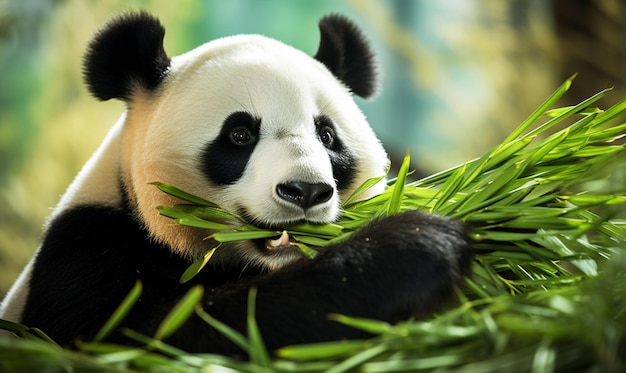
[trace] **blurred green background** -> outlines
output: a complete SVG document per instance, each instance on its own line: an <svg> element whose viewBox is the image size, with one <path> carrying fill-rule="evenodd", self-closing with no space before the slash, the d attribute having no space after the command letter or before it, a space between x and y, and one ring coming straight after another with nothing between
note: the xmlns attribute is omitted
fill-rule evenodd
<svg viewBox="0 0 626 373"><path fill-rule="evenodd" d="M0 298L4 295L38 245L44 220L63 192L124 108L120 102L99 103L88 95L81 81L81 61L85 46L93 32L113 15L128 9L146 9L159 17L166 27L165 47L170 55L177 55L213 38L242 33L261 33L313 54L318 46L317 20L326 13L342 13L352 18L366 31L380 57L383 78L382 91L374 101L357 100L394 159L409 149L420 173L436 172L475 157L501 140L560 83L575 72L579 74L564 106L577 102L608 86L616 89L601 105L605 107L626 97L626 0L552 0L505 1L497 0L400 0L394 1L372 0L226 0L125 0L0 0Z"/></svg>

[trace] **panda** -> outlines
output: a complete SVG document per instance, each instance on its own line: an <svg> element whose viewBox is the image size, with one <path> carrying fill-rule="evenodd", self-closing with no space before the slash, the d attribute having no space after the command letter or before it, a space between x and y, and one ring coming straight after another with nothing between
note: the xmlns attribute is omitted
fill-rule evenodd
<svg viewBox="0 0 626 373"><path fill-rule="evenodd" d="M163 49L164 28L158 19L145 11L119 14L96 33L86 51L83 74L89 91L99 100L120 99L127 108L69 187L47 221L41 245L2 303L0 317L41 329L57 343L70 348L93 338L137 282L142 284L142 294L120 325L149 336L193 285L204 287L201 305L212 317L245 334L248 296L251 288L257 288L255 318L269 352L286 345L368 337L367 333L331 320L330 313L395 322L412 318L424 319L440 311L456 298L456 290L471 267L472 251L467 229L457 221L413 210L375 219L345 241L321 249L314 259L306 258L289 239L239 241L219 246L205 268L188 283L178 281L187 267L216 245L205 230L181 226L160 215L156 207L181 202L157 189L152 182L169 183L241 215L250 223L280 231L281 226L294 222L330 223L341 215L341 202L366 180L386 173L388 156L354 100L354 95L370 99L378 90L378 67L373 51L357 26L342 15L328 15L319 20L320 44L314 57L268 37L256 35L240 35L216 39L171 59ZM242 356L238 347L194 314L165 342L190 352L206 352ZM107 338L111 343L133 343L118 331ZM385 190L384 179L361 197L368 198Z"/></svg>

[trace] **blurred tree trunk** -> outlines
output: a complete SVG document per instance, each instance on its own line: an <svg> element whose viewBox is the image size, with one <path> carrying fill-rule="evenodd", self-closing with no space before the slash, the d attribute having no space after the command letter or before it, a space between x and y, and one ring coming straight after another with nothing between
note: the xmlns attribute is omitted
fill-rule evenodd
<svg viewBox="0 0 626 373"><path fill-rule="evenodd" d="M574 73L578 73L575 83L568 94L573 102L582 100L607 87L615 87L616 93L603 98L602 106L606 107L626 97L626 0L553 0L554 24L557 39L556 66L559 77L562 81Z"/></svg>

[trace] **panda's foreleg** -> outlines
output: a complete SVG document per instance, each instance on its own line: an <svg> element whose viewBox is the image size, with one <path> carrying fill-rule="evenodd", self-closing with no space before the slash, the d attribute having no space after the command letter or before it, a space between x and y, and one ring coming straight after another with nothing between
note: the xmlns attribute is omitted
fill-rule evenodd
<svg viewBox="0 0 626 373"><path fill-rule="evenodd" d="M346 242L330 247L312 260L304 260L247 283L219 288L207 294L204 303L205 311L217 319L245 332L246 300L250 286L258 287L255 317L268 348L272 350L284 345L366 337L365 333L330 320L328 315L334 313L394 322L412 317L425 318L440 310L455 297L455 287L460 284L463 275L468 273L471 261L471 245L462 224L443 218L416 212L408 212L377 220L355 234ZM182 347L192 350L215 350L226 353L233 352L233 347L197 321L191 320L172 341Z"/></svg>
<svg viewBox="0 0 626 373"><path fill-rule="evenodd" d="M105 323L138 280L144 285L141 297L125 320L123 326L144 328L136 330L149 335L175 303L180 294L184 294L186 288L178 285L178 278L188 263L151 240L126 210L112 207L83 205L61 212L51 221L41 246L33 261L28 294L20 321L27 326L39 328L60 345L71 346L78 340L90 341Z"/></svg>

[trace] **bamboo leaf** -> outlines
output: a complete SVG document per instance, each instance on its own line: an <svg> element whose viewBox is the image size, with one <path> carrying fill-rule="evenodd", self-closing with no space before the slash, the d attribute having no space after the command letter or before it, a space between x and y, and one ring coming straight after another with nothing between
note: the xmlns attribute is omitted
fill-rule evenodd
<svg viewBox="0 0 626 373"><path fill-rule="evenodd" d="M234 329L218 320L213 317L209 314L198 304L196 307L196 314L209 325L217 330L244 351L248 353L250 352L251 348L250 344L246 338L241 334Z"/></svg>
<svg viewBox="0 0 626 373"><path fill-rule="evenodd" d="M626 99L624 99L598 115L597 120L599 124L603 124L607 122L621 117L626 120Z"/></svg>
<svg viewBox="0 0 626 373"><path fill-rule="evenodd" d="M391 325L385 322L380 321L361 318L351 317L339 314L330 314L328 318L331 320L336 321L349 326L366 331L373 334L380 334L391 330Z"/></svg>
<svg viewBox="0 0 626 373"><path fill-rule="evenodd" d="M113 332L117 326L119 326L125 317L130 311L139 298L142 292L142 283L138 280L133 287L114 312L96 334L92 342L98 342L103 340Z"/></svg>
<svg viewBox="0 0 626 373"><path fill-rule="evenodd" d="M349 206L353 202L358 199L361 195L375 185L382 181L385 177L385 174L377 177L367 179L363 184L362 184L342 203L344 207Z"/></svg>
<svg viewBox="0 0 626 373"><path fill-rule="evenodd" d="M279 236L280 232L275 231L257 230L251 231L237 231L219 232L210 236L217 241L222 243L227 242L258 239L269 238Z"/></svg>
<svg viewBox="0 0 626 373"><path fill-rule="evenodd" d="M439 194L434 197L435 203L431 210L431 211L436 212L440 212L443 210L443 206L448 203L452 198L452 197L458 193L459 186L463 183L463 179L467 168L467 164L463 164L452 173L445 183L441 188Z"/></svg>
<svg viewBox="0 0 626 373"><path fill-rule="evenodd" d="M556 117L560 115L572 112L573 106L564 106L564 107L552 109L545 112L545 115L549 117ZM603 113L604 111L596 107L592 108L587 107L575 113L582 115L587 115Z"/></svg>
<svg viewBox="0 0 626 373"><path fill-rule="evenodd" d="M200 219L195 217L182 217L174 220L179 224L185 226L205 229L210 230L224 230L231 228L227 225L223 224L212 221Z"/></svg>
<svg viewBox="0 0 626 373"><path fill-rule="evenodd" d="M287 346L277 350L277 355L283 358L294 360L299 360L330 359L342 357L355 352L360 351L368 347L368 342L360 340L342 340L344 341L315 343L313 344Z"/></svg>
<svg viewBox="0 0 626 373"><path fill-rule="evenodd" d="M286 230L291 232L303 234L304 233L308 233L323 236L335 237L341 234L343 230L342 226L338 224L328 223L330 224L316 224L308 222L299 222L301 223L290 224L286 226Z"/></svg>
<svg viewBox="0 0 626 373"><path fill-rule="evenodd" d="M175 209L200 218L203 219L215 219L236 218L240 220L242 219L239 216L235 214L218 207L179 204L174 206Z"/></svg>
<svg viewBox="0 0 626 373"><path fill-rule="evenodd" d="M365 349L340 363L335 366L327 371L327 373L338 373L342 372L351 371L355 367L381 354L387 350L387 346L384 344L381 344Z"/></svg>
<svg viewBox="0 0 626 373"><path fill-rule="evenodd" d="M256 304L257 288L253 287L249 290L248 300L247 327L250 344L250 348L249 352L251 361L256 364L262 367L269 368L270 366L270 359L262 339L255 317Z"/></svg>
<svg viewBox="0 0 626 373"><path fill-rule="evenodd" d="M145 344L145 348L148 350L152 350L169 356L180 356L185 353L181 350L171 346L165 343L160 340L152 338L136 332L130 329L124 328L121 330L122 334L135 341Z"/></svg>
<svg viewBox="0 0 626 373"><path fill-rule="evenodd" d="M157 340L163 340L178 330L194 311L197 304L201 301L204 290L202 286L196 285L189 290L186 294L168 314L158 327L154 338Z"/></svg>
<svg viewBox="0 0 626 373"><path fill-rule="evenodd" d="M600 155L615 154L623 151L625 147L621 146L588 146L580 150L573 153L573 156L581 158L594 157Z"/></svg>
<svg viewBox="0 0 626 373"><path fill-rule="evenodd" d="M188 267L182 275L179 281L181 284L187 282L197 275L206 265L216 250L219 246L213 248L206 253L201 258L197 260Z"/></svg>
<svg viewBox="0 0 626 373"><path fill-rule="evenodd" d="M299 248L302 253L307 257L309 258L313 258L317 255L317 251L310 248L305 244L303 243L297 242L292 244Z"/></svg>
<svg viewBox="0 0 626 373"><path fill-rule="evenodd" d="M408 150L407 150L397 176L396 181L392 188L393 188L393 193L388 205L387 214L390 215L398 214L400 212L402 203L404 187L406 183L406 179L409 171L410 163L410 155Z"/></svg>
<svg viewBox="0 0 626 373"><path fill-rule="evenodd" d="M510 160L531 144L534 139L534 136L530 136L515 140L509 143L503 143L496 147L493 151L489 152L485 163L482 169L486 171L491 170ZM477 173L483 173L483 171L477 171Z"/></svg>
<svg viewBox="0 0 626 373"><path fill-rule="evenodd" d="M158 182L154 182L150 184L153 184L160 190L168 194L194 204L202 206L218 207L216 204L186 192L172 185L164 183Z"/></svg>

